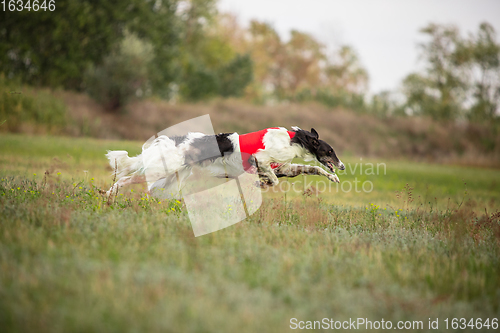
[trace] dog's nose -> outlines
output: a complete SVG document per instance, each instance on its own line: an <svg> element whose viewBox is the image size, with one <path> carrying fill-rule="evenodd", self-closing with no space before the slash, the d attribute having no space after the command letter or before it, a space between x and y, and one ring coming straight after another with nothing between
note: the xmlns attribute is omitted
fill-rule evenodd
<svg viewBox="0 0 500 333"><path fill-rule="evenodd" d="M339 165L339 170L345 170L345 167L343 163L341 161Z"/></svg>

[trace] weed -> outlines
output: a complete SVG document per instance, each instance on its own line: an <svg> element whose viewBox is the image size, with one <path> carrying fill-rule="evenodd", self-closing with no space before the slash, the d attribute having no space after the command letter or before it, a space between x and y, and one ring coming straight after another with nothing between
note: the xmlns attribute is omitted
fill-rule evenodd
<svg viewBox="0 0 500 333"><path fill-rule="evenodd" d="M500 216L497 190L487 186L499 171L490 170L474 173L474 169L457 169L401 162L388 163L388 177L373 177L375 193L345 193L325 190L317 197L291 193L265 194L261 208L248 219L214 233L195 238L182 200L160 200L148 196L142 185L120 191L111 202L100 190L113 184L112 170L107 165L102 152L120 144L132 146L136 143L102 142L88 139L63 141L58 139L3 136L0 148L0 322L5 331L145 331L150 332L181 331L186 332L209 331L231 332L286 331L290 318L383 318L387 320L426 320L431 317L495 318L500 308ZM455 182L457 174L464 174L467 195L464 199L464 184ZM399 199L393 193L398 189Z"/></svg>

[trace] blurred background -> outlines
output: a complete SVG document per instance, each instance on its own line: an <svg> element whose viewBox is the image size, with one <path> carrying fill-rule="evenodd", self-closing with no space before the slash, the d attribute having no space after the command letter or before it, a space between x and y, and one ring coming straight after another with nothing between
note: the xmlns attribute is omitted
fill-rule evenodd
<svg viewBox="0 0 500 333"><path fill-rule="evenodd" d="M387 157L481 166L500 166L500 45L498 37L500 5L497 1L358 1L347 3L340 1L304 1L166 0L56 1L56 11L0 11L0 132L95 137L99 138L145 140L158 131L196 116L209 113L216 132L246 132L274 126L314 128L343 155Z"/></svg>

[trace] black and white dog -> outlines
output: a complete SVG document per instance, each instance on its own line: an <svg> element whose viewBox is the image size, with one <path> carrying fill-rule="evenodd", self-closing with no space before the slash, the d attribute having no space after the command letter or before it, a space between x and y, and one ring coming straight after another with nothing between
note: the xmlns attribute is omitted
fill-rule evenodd
<svg viewBox="0 0 500 333"><path fill-rule="evenodd" d="M108 151L107 156L111 166L115 170L118 180L108 191L106 195L111 195L120 187L131 184L147 182L149 191L159 188L165 189L174 197L178 197L181 185L190 175L193 167L197 166L208 171L212 176L219 177L234 178L241 174L243 170L249 173L258 173L261 187L273 186L279 183L278 178L283 177L295 177L301 174L324 176L334 182L341 182L335 173L334 166L343 171L345 168L332 147L324 141L319 139L319 135L313 127L310 132L293 126L292 131L279 127L241 135L234 133L223 133L215 135L208 135L201 133L190 133L186 135L173 137L159 136L148 146L144 146L141 154L131 158L126 151ZM316 160L328 168L329 172L318 166L291 164L293 158L301 158L307 161Z"/></svg>

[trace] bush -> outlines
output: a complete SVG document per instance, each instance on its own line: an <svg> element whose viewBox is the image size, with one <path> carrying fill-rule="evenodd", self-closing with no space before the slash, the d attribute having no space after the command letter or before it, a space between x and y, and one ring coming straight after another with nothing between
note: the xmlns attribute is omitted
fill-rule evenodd
<svg viewBox="0 0 500 333"><path fill-rule="evenodd" d="M238 97L242 96L246 87L253 80L253 62L249 55L237 55L231 62L219 70L220 86L220 96L227 97L233 96Z"/></svg>
<svg viewBox="0 0 500 333"><path fill-rule="evenodd" d="M219 95L223 97L241 97L246 87L253 80L253 63L249 55L243 55L237 54L230 62L215 69L210 69L201 62L191 58L188 62L184 72L180 92L183 99L190 101L197 101L212 97Z"/></svg>
<svg viewBox="0 0 500 333"><path fill-rule="evenodd" d="M315 101L332 108L343 107L361 113L366 112L367 108L364 95L359 93L351 92L343 90L334 91L329 89L319 89L313 93L310 89L305 89L300 91L296 94L290 97L291 100L301 102Z"/></svg>
<svg viewBox="0 0 500 333"><path fill-rule="evenodd" d="M0 131L20 132L23 126L29 125L34 126L36 131L47 131L50 133L57 133L63 131L67 123L66 108L63 102L53 96L54 95L44 91L34 91L22 86L17 82L6 79L4 74L0 74Z"/></svg>
<svg viewBox="0 0 500 333"><path fill-rule="evenodd" d="M184 77L180 86L180 94L183 99L190 101L197 101L217 95L220 85L219 79L214 71L210 70L200 63L194 60L190 60L184 71Z"/></svg>
<svg viewBox="0 0 500 333"><path fill-rule="evenodd" d="M115 51L106 57L101 65L97 66L90 66L86 72L84 80L86 90L90 96L104 106L107 110L114 111L118 110L132 99L150 94L150 76L149 70L152 59L152 46L132 34L126 34L126 36Z"/></svg>

